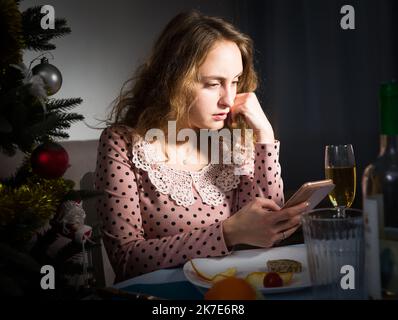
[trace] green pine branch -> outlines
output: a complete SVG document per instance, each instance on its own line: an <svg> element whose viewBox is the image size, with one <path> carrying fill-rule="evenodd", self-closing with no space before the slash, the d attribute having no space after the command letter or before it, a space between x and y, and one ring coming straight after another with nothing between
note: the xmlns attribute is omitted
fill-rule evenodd
<svg viewBox="0 0 398 320"><path fill-rule="evenodd" d="M69 98L67 99L49 99L46 104L46 107L49 112L56 111L62 111L64 112L74 108L78 105L82 103L82 99L80 98Z"/></svg>
<svg viewBox="0 0 398 320"><path fill-rule="evenodd" d="M47 135L55 139L67 139L69 138L69 134L63 131L61 131L57 129L58 130L50 130Z"/></svg>
<svg viewBox="0 0 398 320"><path fill-rule="evenodd" d="M48 134L49 131L54 129L57 125L58 121L58 117L55 115L50 114L42 119L40 122L37 122L27 127L26 128L21 134L25 137L31 137L34 142L39 143L44 141L47 140ZM25 150L20 149L23 151Z"/></svg>
<svg viewBox="0 0 398 320"><path fill-rule="evenodd" d="M50 40L61 37L71 32L70 28L67 25L66 19L62 18L55 18L55 29L50 29L42 30L40 23L43 15L40 11L42 6L35 6L30 8L29 8L22 13L22 20L24 39L26 49L38 51L47 51L52 50L56 48L54 44L49 43Z"/></svg>
<svg viewBox="0 0 398 320"><path fill-rule="evenodd" d="M41 143L53 139L65 139L69 138L69 134L63 130L70 129L71 124L84 120L84 116L76 113L61 112L73 108L83 101L79 98L55 100L51 101L47 114L44 114L44 108L38 101L29 94L29 85L25 85L15 89L12 93L5 95L0 95L0 115L6 122L7 126L3 126L8 130L0 130L0 149L6 154L12 156L18 147L24 153L31 152L34 144Z"/></svg>
<svg viewBox="0 0 398 320"><path fill-rule="evenodd" d="M71 124L72 124L76 122L84 120L84 116L76 113L50 113L50 115L55 115L58 121L58 125L61 129L64 125L66 127L64 128L69 128Z"/></svg>
<svg viewBox="0 0 398 320"><path fill-rule="evenodd" d="M36 97L32 96L31 91L31 83L17 86L6 91L0 89L0 115L8 122L8 130L4 130L0 132L0 147L4 153L11 156L15 154L15 152L18 148L23 152L30 152L34 143L37 141L37 134L33 135L29 133L29 127L45 120L44 109ZM40 135L44 135L46 132L40 132Z"/></svg>
<svg viewBox="0 0 398 320"><path fill-rule="evenodd" d="M76 113L51 113L53 114L49 114L56 119L55 124L53 128L48 130L47 135L52 138L65 138L65 139L69 138L69 134L66 132L62 130L66 129L69 129L71 125L72 124L76 122L80 121L84 119L84 116L81 115Z"/></svg>
<svg viewBox="0 0 398 320"><path fill-rule="evenodd" d="M14 155L18 148L25 153L31 152L35 144L41 143L49 140L60 139L67 139L70 135L65 131L70 128L71 124L84 119L82 115L67 112L82 102L81 98L59 99L47 99L45 109L36 97L34 89L31 84L23 84L22 81L24 77L23 73L15 68L8 68L2 71L0 78L0 151L10 156ZM41 51L54 49L55 47L51 42L52 39L60 37L71 32L70 28L67 25L66 19L60 18L55 19L55 29L51 29L43 30L40 25L43 15L40 11L42 6L36 6L26 9L22 14L22 26L25 49L37 50Z"/></svg>

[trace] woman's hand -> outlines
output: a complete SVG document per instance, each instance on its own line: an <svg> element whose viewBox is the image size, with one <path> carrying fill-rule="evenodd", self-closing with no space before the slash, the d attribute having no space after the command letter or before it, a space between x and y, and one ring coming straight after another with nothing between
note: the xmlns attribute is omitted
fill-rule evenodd
<svg viewBox="0 0 398 320"><path fill-rule="evenodd" d="M231 108L231 119L233 123L236 122L236 118L238 114L243 116L248 126L252 129L258 138L257 142L264 143L274 143L274 134L273 129L271 125L263 111L259 102L254 92L245 93L237 94L235 98L234 104Z"/></svg>
<svg viewBox="0 0 398 320"><path fill-rule="evenodd" d="M232 216L223 222L224 236L227 246L232 246L238 244L245 244L262 247L271 247L276 243L287 238L295 232L300 225L301 214L306 211L308 204L304 203L286 209L280 210L279 206L272 200L261 198L256 198L250 202Z"/></svg>

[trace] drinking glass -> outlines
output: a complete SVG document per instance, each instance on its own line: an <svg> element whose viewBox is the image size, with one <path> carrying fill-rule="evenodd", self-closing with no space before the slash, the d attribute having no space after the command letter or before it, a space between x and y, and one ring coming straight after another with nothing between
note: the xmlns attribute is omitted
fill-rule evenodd
<svg viewBox="0 0 398 320"><path fill-rule="evenodd" d="M366 289L364 271L365 248L364 237L364 223L363 212L359 210L346 208L344 217L337 217L334 209L323 208L310 211L303 214L303 231L307 252L308 265L315 299L366 299Z"/></svg>
<svg viewBox="0 0 398 320"><path fill-rule="evenodd" d="M351 144L345 145L327 145L325 148L325 175L326 179L332 179L335 186L332 192L329 193L329 198L334 207L337 208L337 212L338 216L344 216L344 210L350 207L355 199L356 187L356 166L353 148Z"/></svg>

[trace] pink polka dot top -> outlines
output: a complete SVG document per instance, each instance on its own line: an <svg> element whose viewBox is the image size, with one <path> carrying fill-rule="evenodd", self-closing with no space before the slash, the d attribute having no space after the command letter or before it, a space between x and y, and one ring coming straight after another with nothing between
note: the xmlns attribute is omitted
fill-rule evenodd
<svg viewBox="0 0 398 320"><path fill-rule="evenodd" d="M283 186L279 161L279 141L267 144L258 143L254 145L251 160L243 165L210 163L199 171L193 171L174 169L159 161L159 157L144 139L132 139L131 129L124 126L114 126L105 129L101 135L98 148L95 183L96 190L102 190L105 194L97 199L97 212L102 221L103 238L106 250L116 275L116 282L159 269L180 266L192 258L221 256L230 254L232 249L227 247L223 235L223 221L256 197L272 198L279 206L284 203Z"/></svg>

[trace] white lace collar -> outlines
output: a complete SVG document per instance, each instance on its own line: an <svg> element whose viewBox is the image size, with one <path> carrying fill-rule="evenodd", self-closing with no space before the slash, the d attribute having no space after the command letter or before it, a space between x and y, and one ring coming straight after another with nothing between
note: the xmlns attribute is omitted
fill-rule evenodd
<svg viewBox="0 0 398 320"><path fill-rule="evenodd" d="M156 152L153 145L140 138L133 144L132 151L132 161L136 167L146 171L152 183L160 193L168 195L179 205L186 207L190 206L195 202L193 190L193 184L201 197L204 203L214 206L222 204L225 198L225 192L229 191L237 187L240 182L240 175L235 175L236 167L234 164L214 164L210 163L199 171L191 171L172 168L161 162L162 160L158 152Z"/></svg>

